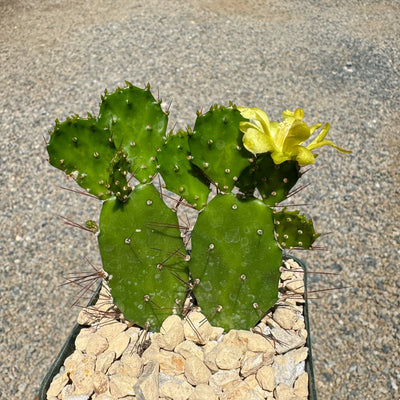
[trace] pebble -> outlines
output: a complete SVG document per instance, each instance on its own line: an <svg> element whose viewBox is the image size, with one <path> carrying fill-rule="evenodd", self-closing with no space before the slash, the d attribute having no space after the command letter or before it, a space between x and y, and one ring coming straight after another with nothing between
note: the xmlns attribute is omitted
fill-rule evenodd
<svg viewBox="0 0 400 400"><path fill-rule="evenodd" d="M150 361L145 367L142 374L138 379L134 387L135 394L138 400L158 400L159 396L159 364L154 361Z"/></svg>
<svg viewBox="0 0 400 400"><path fill-rule="evenodd" d="M184 334L185 338L199 344L205 344L210 338L213 334L213 328L206 318L201 312L196 311L192 311L185 317L184 326Z"/></svg>
<svg viewBox="0 0 400 400"><path fill-rule="evenodd" d="M308 399L308 374L309 373L305 372L301 374L300 374L294 384L294 394L299 397L304 399Z"/></svg>
<svg viewBox="0 0 400 400"><path fill-rule="evenodd" d="M184 373L189 383L194 386L204 383L208 383L209 379L211 376L211 372L201 360L197 356L193 356L186 359Z"/></svg>
<svg viewBox="0 0 400 400"><path fill-rule="evenodd" d="M98 355L104 352L109 346L107 339L99 334L100 333L93 333L95 334L91 335L90 339L87 344L86 349L86 353L89 354L93 354L97 356Z"/></svg>
<svg viewBox="0 0 400 400"><path fill-rule="evenodd" d="M135 395L134 386L137 380L127 375L116 374L110 376L109 382L110 392L112 396L117 398L124 397L130 395Z"/></svg>
<svg viewBox="0 0 400 400"><path fill-rule="evenodd" d="M117 359L119 358L127 347L129 343L131 337L124 332L120 332L120 333L109 341L109 345L108 350L113 351L115 352L116 358Z"/></svg>
<svg viewBox="0 0 400 400"><path fill-rule="evenodd" d="M189 400L217 400L217 396L212 387L206 384L198 384L192 392L189 397Z"/></svg>
<svg viewBox="0 0 400 400"><path fill-rule="evenodd" d="M197 357L202 361L204 360L204 353L201 347L196 345L194 342L186 340L178 345L179 346L176 346L174 351L179 354L186 359L192 356L196 356Z"/></svg>
<svg viewBox="0 0 400 400"><path fill-rule="evenodd" d="M275 310L275 311L273 315L273 319L279 324L281 328L288 330L292 329L296 322L298 321L299 317L299 312L295 309L291 307L280 307Z"/></svg>
<svg viewBox="0 0 400 400"><path fill-rule="evenodd" d="M107 372L114 361L116 357L116 353L113 351L107 350L106 352L101 354L97 356L95 370L101 372L105 373Z"/></svg>
<svg viewBox="0 0 400 400"><path fill-rule="evenodd" d="M294 332L288 331L283 329L279 327L275 327L270 330L272 335L276 341L275 347L277 354L282 354L299 347L304 346L306 341L304 337L300 336Z"/></svg>
<svg viewBox="0 0 400 400"><path fill-rule="evenodd" d="M166 350L174 350L176 346L180 344L185 338L183 326L182 321L180 317L176 315L171 315L165 319L161 327L160 332L163 336L163 344L162 348Z"/></svg>
<svg viewBox="0 0 400 400"><path fill-rule="evenodd" d="M264 366L258 370L256 374L256 379L262 389L268 391L273 391L275 387L275 382L274 369L270 366Z"/></svg>
<svg viewBox="0 0 400 400"><path fill-rule="evenodd" d="M163 323L159 333L148 333L137 327L130 327L125 323L103 318L96 320L91 327L82 329L76 340L76 349L65 361L62 372L54 379L48 392L48 398L56 400L72 399L77 396L98 400L138 399L145 400L241 400L306 400L308 396L308 374L303 370L309 349L305 347L307 335L302 314L301 298L285 297L284 288L292 292L301 291L299 284L302 275L291 264L285 268L294 269L280 275L287 280L281 281L282 295L273 312L269 312L253 330L232 330L225 335L221 327L213 327L199 310L193 310L183 319L176 315L169 316ZM143 344L147 344L145 351L141 350Z"/></svg>
<svg viewBox="0 0 400 400"><path fill-rule="evenodd" d="M159 396L169 398L167 399L182 400L187 400L191 394L194 388L189 384L186 380L175 377L169 377L172 379L165 379L159 383Z"/></svg>

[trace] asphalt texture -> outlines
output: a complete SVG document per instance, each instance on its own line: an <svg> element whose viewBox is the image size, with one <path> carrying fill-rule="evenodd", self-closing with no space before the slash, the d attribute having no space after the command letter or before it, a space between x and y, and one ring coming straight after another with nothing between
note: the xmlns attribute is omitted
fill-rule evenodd
<svg viewBox="0 0 400 400"><path fill-rule="evenodd" d="M72 114L97 113L101 94L106 87L111 91L129 81L142 88L148 81L164 101L165 108L171 103L170 129L193 125L197 108L205 110L213 103L227 104L230 100L239 105L261 107L276 121L285 109L304 108L307 123L331 122L329 137L337 144L354 152L350 155L343 155L330 148L321 149L316 165L303 177L303 184L311 184L293 199L314 221L320 232L331 232L317 242L325 251L297 252L313 272L330 272L338 275L312 273L309 289L316 298L310 301L315 377L319 399L398 399L400 395L400 273L399 262L400 220L398 163L400 146L399 131L400 108L399 81L400 5L399 1L275 1L237 0L205 1L41 0L24 1L0 0L0 146L1 152L0 191L0 399L33 399L45 374L73 325L78 310L70 307L74 294L73 288L60 288L63 273L89 269L88 262L100 263L95 238L82 231L63 225L59 214L79 222L98 217L100 203L64 190L58 186L76 187L46 162L45 140L56 118L63 119ZM321 291L337 287L341 290Z"/></svg>

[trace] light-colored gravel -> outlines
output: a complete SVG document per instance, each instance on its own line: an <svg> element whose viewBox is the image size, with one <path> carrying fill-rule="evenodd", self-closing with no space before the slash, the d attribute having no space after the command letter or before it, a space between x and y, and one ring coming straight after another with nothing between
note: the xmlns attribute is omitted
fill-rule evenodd
<svg viewBox="0 0 400 400"><path fill-rule="evenodd" d="M210 392L212 398L221 400L276 399L308 400L308 374L305 370L305 361L310 353L306 343L307 334L303 310L304 297L289 289L291 283L301 281L304 287L304 272L296 262L289 260L282 265L279 299L273 311L268 312L252 330L233 330L224 333L222 328L212 327L197 306L182 319L177 315L170 315L163 322L159 332L148 332L116 320L101 312L104 301L113 303L109 290L104 282L97 306L82 310L77 319L91 325L81 330L75 341L75 350L65 361L63 366L51 383L47 392L47 400L72 400L73 396L85 395L92 399L107 396L113 400L123 399L127 396L145 400L159 399L188 400ZM283 328L282 323L290 326Z"/></svg>
<svg viewBox="0 0 400 400"><path fill-rule="evenodd" d="M313 184L291 201L303 205L321 232L333 232L318 242L328 250L297 254L308 264L310 271L337 272L339 276L313 274L310 290L352 285L351 289L315 294L310 308L318 394L322 400L394 399L400 397L399 241L399 179L398 157L400 146L398 127L400 105L399 59L400 3L392 0L305 1L293 0L282 2L247 0L216 1L104 0L1 0L0 5L0 153L1 157L0 228L0 398L16 400L34 398L41 381L72 326L78 312L69 308L73 300L73 288L59 289L62 273L90 269L85 257L98 266L98 251L94 238L64 226L56 216L60 214L78 222L97 218L100 205L96 202L59 189L58 185L67 186L62 174L47 165L43 137L57 118L62 119L73 113L96 112L101 93L106 88L112 90L126 79L139 86L150 82L167 104L172 100L170 128L193 124L196 109L231 100L241 105L262 107L276 120L285 108L304 107L308 123L329 121L332 125L330 136L334 142L354 152L349 156L336 154L331 148L323 149L315 167L304 176L304 182Z"/></svg>

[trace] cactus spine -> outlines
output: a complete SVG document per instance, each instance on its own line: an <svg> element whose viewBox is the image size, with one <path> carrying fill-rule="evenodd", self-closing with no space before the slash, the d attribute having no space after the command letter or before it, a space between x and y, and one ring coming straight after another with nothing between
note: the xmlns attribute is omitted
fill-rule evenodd
<svg viewBox="0 0 400 400"><path fill-rule="evenodd" d="M248 116L257 114L243 112L232 105L228 107L214 106L204 115L199 113L193 128L166 135L168 117L148 88L140 89L128 83L126 87L103 95L98 117L81 118L76 115L61 123L57 120L48 145L49 162L75 179L80 186L103 201L98 229L88 229L98 234L98 241L104 270L112 277L109 282L115 303L127 319L141 326L148 326L153 330L159 329L164 318L172 312L182 312L187 290L191 289L204 313L216 324L226 328L246 329L256 324L259 319L277 300L279 272L283 250L293 248L310 248L317 237L312 223L297 211L291 212L284 209L278 212L273 208L284 199L300 177L300 167L296 157L291 158L278 150L253 155L244 145L243 126L251 127ZM157 172L161 175L167 189L177 195L177 205L183 201L200 212L191 234L191 245L183 240L175 207L169 209L153 182ZM132 175L139 183L134 187L128 185ZM213 186L218 194L210 201L209 194ZM296 156L300 161L302 153L296 148ZM305 127L303 122L301 134L304 138ZM191 246L191 255L186 254Z"/></svg>

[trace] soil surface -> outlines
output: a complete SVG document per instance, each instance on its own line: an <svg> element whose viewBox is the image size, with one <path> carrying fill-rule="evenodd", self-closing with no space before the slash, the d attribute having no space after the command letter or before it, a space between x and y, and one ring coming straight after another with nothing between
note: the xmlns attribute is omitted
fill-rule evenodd
<svg viewBox="0 0 400 400"><path fill-rule="evenodd" d="M261 107L276 121L285 109L304 108L307 123L331 122L330 139L342 147L353 150L349 157L324 147L314 167L303 177L303 184L312 184L291 200L312 216L319 231L328 234L317 242L325 251L297 253L314 273L308 290L322 290L337 287L351 288L312 294L318 299L311 301L311 322L317 390L320 399L394 399L400 396L400 317L399 222L400 216L398 158L400 147L398 122L400 115L399 72L400 3L396 1L353 0L343 1L202 1L44 0L0 1L0 111L1 153L0 232L0 352L0 398L16 400L34 398L42 379L72 327L78 311L70 308L75 291L71 288L60 289L63 273L89 269L88 261L99 264L96 240L82 231L64 226L58 214L78 222L97 218L100 206L96 201L62 190L59 186L76 187L66 182L62 173L49 166L43 139L57 117L61 120L71 114L97 113L100 95L105 88L112 90L127 80L140 87L150 82L154 91L171 107L170 127L182 128L194 122L196 110L232 100L237 105Z"/></svg>

